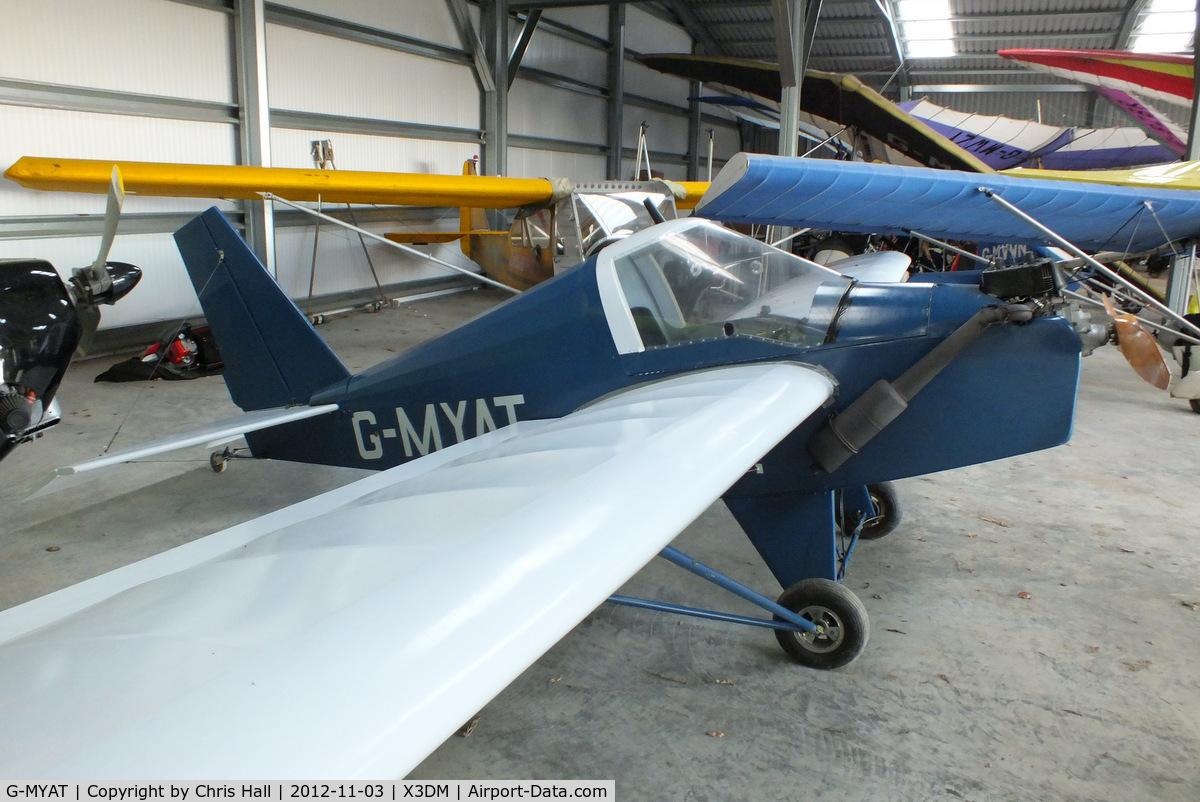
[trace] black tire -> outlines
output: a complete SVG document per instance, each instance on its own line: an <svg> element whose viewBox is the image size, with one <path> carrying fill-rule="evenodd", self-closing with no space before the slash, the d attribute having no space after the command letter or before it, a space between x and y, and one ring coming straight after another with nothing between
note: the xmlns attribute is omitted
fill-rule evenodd
<svg viewBox="0 0 1200 802"><path fill-rule="evenodd" d="M876 515L864 522L859 538L867 540L873 540L881 538L891 533L902 520L902 514L897 493L891 481L867 486L868 491L872 504L876 511Z"/></svg>
<svg viewBox="0 0 1200 802"><path fill-rule="evenodd" d="M891 533L903 519L897 492L891 482L867 485L867 491L876 514L864 523L859 535L860 539L869 540L879 539ZM843 533L849 533L853 529L843 517L839 517L837 524Z"/></svg>
<svg viewBox="0 0 1200 802"><path fill-rule="evenodd" d="M840 668L855 660L865 647L869 637L869 622L866 609L856 595L837 582L821 578L811 578L799 582L786 590L778 599L778 604L823 627L825 631L818 634L776 629L775 634L783 650L796 661L808 667L825 670Z"/></svg>
<svg viewBox="0 0 1200 802"><path fill-rule="evenodd" d="M1195 413L1200 414L1200 399L1189 399L1189 403L1191 410Z"/></svg>

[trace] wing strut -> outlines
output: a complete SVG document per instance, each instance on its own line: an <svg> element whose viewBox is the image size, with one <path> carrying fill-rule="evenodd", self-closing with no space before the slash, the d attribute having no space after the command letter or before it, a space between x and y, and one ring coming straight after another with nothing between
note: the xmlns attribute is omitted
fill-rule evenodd
<svg viewBox="0 0 1200 802"><path fill-rule="evenodd" d="M994 190L982 186L978 189L986 197L1006 211L1029 225L1046 237L1052 240L1110 279L1130 289L1146 304L1165 315L1170 319L1182 325L1184 332L1189 332L1192 337L1200 337L1200 329L1191 323L1150 294L1121 277L1118 273L1087 254L1081 249L1002 197Z"/></svg>
<svg viewBox="0 0 1200 802"><path fill-rule="evenodd" d="M430 261L452 271L517 295L521 291L505 285L482 274L471 271L415 249L325 214L269 193L260 193L264 199L276 201L290 207L356 232L361 236L365 236L407 253Z"/></svg>

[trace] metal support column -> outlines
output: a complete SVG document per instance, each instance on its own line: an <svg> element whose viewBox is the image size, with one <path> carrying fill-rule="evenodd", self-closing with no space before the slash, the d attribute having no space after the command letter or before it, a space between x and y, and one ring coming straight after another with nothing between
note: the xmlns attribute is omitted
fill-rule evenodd
<svg viewBox="0 0 1200 802"><path fill-rule="evenodd" d="M623 154L623 135L625 36L626 13L624 4L614 4L609 7L609 47L607 71L608 89L606 145L607 149L606 175L609 180L621 179L621 166Z"/></svg>
<svg viewBox="0 0 1200 802"><path fill-rule="evenodd" d="M239 111L239 160L242 165L271 167L270 142L270 120L267 87L264 0L234 0L234 45ZM242 201L245 224L245 236L248 243L272 275L276 275L274 240L273 207L269 201Z"/></svg>
<svg viewBox="0 0 1200 802"><path fill-rule="evenodd" d="M508 37L508 0L489 0L481 4L484 44L491 80L492 90L484 92L483 126L485 139L482 151L481 172L486 175L505 175L507 171L507 101L509 52Z"/></svg>
<svg viewBox="0 0 1200 802"><path fill-rule="evenodd" d="M782 87L780 110L780 125L777 155L795 157L799 155L799 121L801 89L811 42L822 0L773 0L777 45L780 58L780 75ZM790 236L792 228L781 226L768 228L768 241L779 242Z"/></svg>
<svg viewBox="0 0 1200 802"><path fill-rule="evenodd" d="M1185 159L1191 161L1200 159L1200 104L1200 73L1193 77L1193 99L1190 118L1191 122L1188 135ZM1193 49L1194 60L1200 53L1200 8L1197 8L1194 24L1195 31Z"/></svg>
<svg viewBox="0 0 1200 802"><path fill-rule="evenodd" d="M1197 248L1194 242L1186 252L1177 253L1173 256L1166 293L1167 305L1177 314L1184 315L1190 312L1188 308L1191 295L1197 289L1192 280L1196 266Z"/></svg>
<svg viewBox="0 0 1200 802"><path fill-rule="evenodd" d="M1166 296L1167 305L1178 314L1186 314L1188 305L1188 289L1193 272L1195 249L1194 245L1188 254L1176 254L1172 258ZM1189 129L1185 158L1190 161L1200 159L1200 75L1195 75L1193 81L1193 100L1191 108L1191 123ZM1200 56L1200 7L1196 12L1193 57Z"/></svg>
<svg viewBox="0 0 1200 802"><path fill-rule="evenodd" d="M779 65L782 88L780 108L780 126L777 155L793 157L798 156L798 119L804 59L803 29L807 0L773 0L777 43L780 59Z"/></svg>
<svg viewBox="0 0 1200 802"><path fill-rule="evenodd" d="M686 177L688 181L698 181L700 172L701 125L702 127L701 103L697 99L689 104L688 151L688 157ZM691 81L689 87L689 91L692 97L698 98L702 95L703 89L702 83L698 81Z"/></svg>

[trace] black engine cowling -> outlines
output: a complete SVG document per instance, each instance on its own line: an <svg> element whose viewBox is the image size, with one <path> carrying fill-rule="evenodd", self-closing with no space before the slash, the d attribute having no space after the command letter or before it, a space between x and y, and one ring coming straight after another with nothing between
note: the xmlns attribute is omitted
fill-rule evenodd
<svg viewBox="0 0 1200 802"><path fill-rule="evenodd" d="M82 336L82 326L68 290L51 264L43 260L20 259L16 260L0 260L0 437L0 459L20 441L29 429L36 427L49 407Z"/></svg>

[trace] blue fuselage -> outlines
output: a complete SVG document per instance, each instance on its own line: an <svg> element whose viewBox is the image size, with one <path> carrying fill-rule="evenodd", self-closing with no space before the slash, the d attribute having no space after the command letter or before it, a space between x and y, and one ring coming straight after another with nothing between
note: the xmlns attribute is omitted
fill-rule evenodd
<svg viewBox="0 0 1200 802"><path fill-rule="evenodd" d="M836 378L839 390L829 413L844 407L878 379L894 379L985 305L997 302L972 286L945 284L860 285L853 289L830 342L808 347L738 332L626 354L618 354L602 308L593 260L548 281L448 334L316 393L310 403L338 403L341 408L335 415L249 435L255 456L377 469L386 468L518 420L559 417L607 393L674 374L728 364L784 360L819 366ZM749 476L731 490L732 494L820 491L937 471L1054 446L1069 438L1079 366L1080 341L1064 320L1049 316L1024 325L994 325L915 398L900 418L832 475L815 472L803 447L828 416L818 414L797 429L763 460L764 472Z"/></svg>

